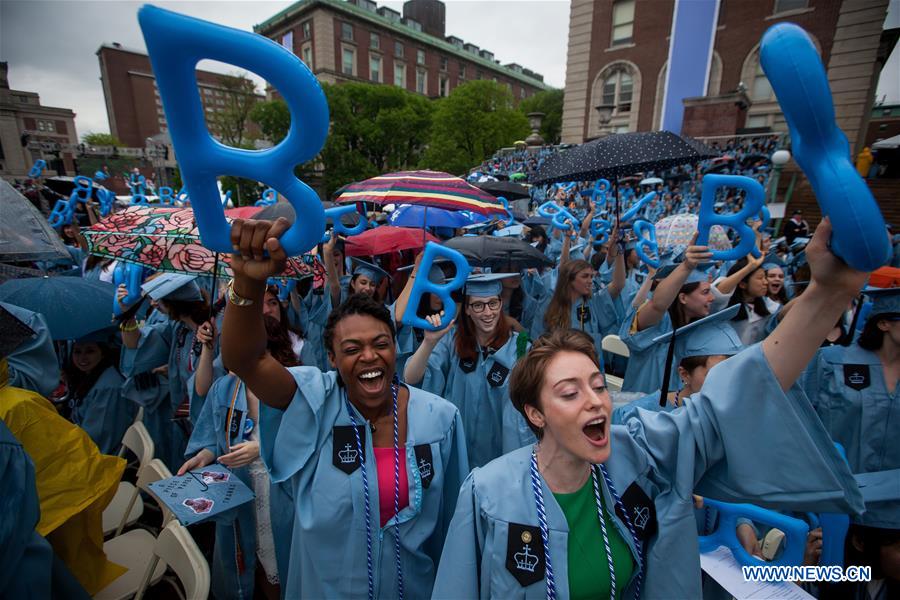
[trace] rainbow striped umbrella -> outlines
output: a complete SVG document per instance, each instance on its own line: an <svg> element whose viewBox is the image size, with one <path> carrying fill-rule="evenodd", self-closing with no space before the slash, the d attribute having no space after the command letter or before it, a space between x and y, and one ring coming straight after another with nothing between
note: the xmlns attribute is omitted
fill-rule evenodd
<svg viewBox="0 0 900 600"><path fill-rule="evenodd" d="M496 201L493 196L455 176L441 172L424 170L399 172L386 174L348 185L335 201L340 204L363 202L377 204L416 204L428 207L452 210L466 210L485 215L506 214L504 207Z"/></svg>

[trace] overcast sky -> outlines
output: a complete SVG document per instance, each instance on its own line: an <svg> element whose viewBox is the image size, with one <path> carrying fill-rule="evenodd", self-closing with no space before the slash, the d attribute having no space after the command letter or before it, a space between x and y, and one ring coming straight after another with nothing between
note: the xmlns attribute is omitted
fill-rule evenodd
<svg viewBox="0 0 900 600"><path fill-rule="evenodd" d="M145 2L60 0L0 0L0 60L9 62L9 79L11 88L38 92L44 105L72 108L77 113L76 125L79 136L89 132L108 132L109 128L101 85L97 50L102 43L119 42L124 46L145 51L145 45L136 18L136 11ZM560 88L564 86L569 4L568 0L449 0L446 11L446 32L492 51L502 63L516 62L544 75L546 83ZM215 0L203 1L152 2L159 6L247 31L293 3L289 1L266 1ZM222 65L201 63L202 68L223 72L235 70ZM388 6L402 12L402 1L381 1L378 6Z"/></svg>
<svg viewBox="0 0 900 600"><path fill-rule="evenodd" d="M62 0L0 0L0 60L9 62L9 80L12 88L40 93L42 104L70 108L76 112L76 126L79 134L109 131L96 52L102 43L116 42L143 51L145 47L136 19L136 11L143 2ZM503 63L515 62L542 74L549 85L564 87L569 7L569 0L446 0L446 32L489 50ZM159 6L233 27L248 30L290 5L290 1L244 0L210 0L200 1L153 2ZM878 98L887 97L889 102L900 102L900 49L899 45L893 53L878 91ZM890 21L900 21L900 0L891 0ZM402 1L380 1L379 5L402 11ZM225 66L200 63L201 67L222 72L234 71Z"/></svg>

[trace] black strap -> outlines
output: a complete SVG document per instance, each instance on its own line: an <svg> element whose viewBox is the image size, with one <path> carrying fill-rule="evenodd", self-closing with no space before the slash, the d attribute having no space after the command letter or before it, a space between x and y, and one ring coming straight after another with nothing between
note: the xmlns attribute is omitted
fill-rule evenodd
<svg viewBox="0 0 900 600"><path fill-rule="evenodd" d="M672 364L674 355L675 339L675 334L674 330L667 350L667 353L659 403L660 407L665 407L667 402L667 397L669 384L671 377Z"/></svg>

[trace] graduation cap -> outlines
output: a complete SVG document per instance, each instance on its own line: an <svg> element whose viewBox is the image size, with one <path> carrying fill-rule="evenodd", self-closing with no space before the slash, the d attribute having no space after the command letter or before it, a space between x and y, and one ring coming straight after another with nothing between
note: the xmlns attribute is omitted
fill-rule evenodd
<svg viewBox="0 0 900 600"><path fill-rule="evenodd" d="M872 307L869 313L869 318L884 314L900 314L900 288L883 288L867 287L861 292L872 299Z"/></svg>
<svg viewBox="0 0 900 600"><path fill-rule="evenodd" d="M196 281L197 275L177 273L165 273L145 282L141 287L142 292L154 300L193 301L202 301L203 297Z"/></svg>
<svg viewBox="0 0 900 600"><path fill-rule="evenodd" d="M783 268L786 266L784 261L775 253L769 253L765 258L762 264L762 268L765 272L773 268Z"/></svg>
<svg viewBox="0 0 900 600"><path fill-rule="evenodd" d="M789 247L792 252L796 252L803 248L807 246L811 239L807 237L798 237L791 243Z"/></svg>
<svg viewBox="0 0 900 600"><path fill-rule="evenodd" d="M13 353L21 344L35 335L35 331L3 307L0 306L0 334L0 361Z"/></svg>
<svg viewBox="0 0 900 600"><path fill-rule="evenodd" d="M740 305L734 305L723 310L656 337L652 342L657 343L668 342L668 347L661 391L660 406L665 406L676 346L677 344L680 358L720 355L730 356L739 352L744 346L733 327L726 322L734 318L740 309Z"/></svg>
<svg viewBox="0 0 900 600"><path fill-rule="evenodd" d="M367 262L355 257L351 257L351 262L353 271L353 275L362 275L366 277L377 285L386 277L389 278L389 274L383 269L372 263Z"/></svg>
<svg viewBox="0 0 900 600"><path fill-rule="evenodd" d="M114 326L109 326L86 334L74 341L77 343L90 343L117 344L121 339L118 334L119 332L118 327Z"/></svg>
<svg viewBox="0 0 900 600"><path fill-rule="evenodd" d="M688 276L682 285L694 283L708 282L710 277L710 269L714 263L704 263L698 265ZM681 263L677 262L667 264L658 269L654 277L657 280L662 280L669 276Z"/></svg>
<svg viewBox="0 0 900 600"><path fill-rule="evenodd" d="M502 289L502 280L508 278L517 277L519 273L479 273L471 275L467 278L465 291L466 295L470 296L483 298L496 296L500 296Z"/></svg>

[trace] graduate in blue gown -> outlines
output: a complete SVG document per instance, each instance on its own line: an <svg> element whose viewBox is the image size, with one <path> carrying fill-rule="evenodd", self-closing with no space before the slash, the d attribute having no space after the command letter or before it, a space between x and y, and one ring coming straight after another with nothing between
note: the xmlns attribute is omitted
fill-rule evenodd
<svg viewBox="0 0 900 600"><path fill-rule="evenodd" d="M669 413L641 411L624 426L610 426L611 405L593 345L579 332L559 331L539 340L514 371L510 387L511 400L523 411L541 441L534 447L517 450L473 471L463 486L442 556L433 598L539 598L552 597L697 598L701 596L700 566L692 498L693 492L729 502L749 502L786 510L859 513L864 509L858 486L800 388L794 384L833 322L860 287L866 275L852 270L827 251L830 226L824 221L808 251L815 283L767 339L710 370L703 389L682 408ZM580 552L584 546L599 548L597 552ZM573 506L572 495L585 501Z"/></svg>
<svg viewBox="0 0 900 600"><path fill-rule="evenodd" d="M616 245L612 244L609 251L615 255L616 266L612 283L607 287L594 288L594 279L596 272L590 263L584 260L567 260L565 247L563 254L563 260L560 264L557 280L552 292L537 311L531 329L532 336L537 337L547 330L574 328L588 333L594 341L597 352L602 353L602 337L618 330L619 322L624 313L620 293L623 287L625 273L624 260Z"/></svg>
<svg viewBox="0 0 900 600"><path fill-rule="evenodd" d="M900 449L898 425L900 418L900 289L867 288L864 293L875 300L859 339L848 346L834 345L821 349L804 374L804 386L825 427L835 441L844 447L851 470L855 473L884 472L884 478L900 479ZM864 526L900 530L900 501L869 503L866 511L858 523Z"/></svg>
<svg viewBox="0 0 900 600"><path fill-rule="evenodd" d="M404 377L405 381L449 400L459 409L465 431L467 452L470 466L482 466L502 454L532 443L534 438L521 415L510 405L508 393L508 377L516 362L530 347L526 334L512 331L512 321L502 312L502 279L516 276L516 274L474 274L468 278L464 292L464 304L455 324L439 331L425 333L422 344L407 362ZM430 317L432 324L439 325L440 317Z"/></svg>
<svg viewBox="0 0 900 600"><path fill-rule="evenodd" d="M157 456L173 471L181 464L190 430L190 422L198 418L202 407L199 402L191 403L192 395L189 380L194 371L202 349L196 338L196 330L208 321L210 313L209 301L195 282L196 276L166 273L149 280L142 285L142 291L158 302L159 307L169 319L142 326L132 319L124 322L121 327L123 344L120 366L122 374L130 379L166 366L167 386L151 387L144 393L131 396L145 407L144 421L157 447ZM119 287L120 300L125 292L124 286Z"/></svg>
<svg viewBox="0 0 900 600"><path fill-rule="evenodd" d="M0 302L0 305L29 327L34 333L31 337L25 340L7 356L10 382L12 386L34 391L45 397L49 398L56 389L60 380L59 364L50 333L43 316L39 314L9 303Z"/></svg>
<svg viewBox="0 0 900 600"><path fill-rule="evenodd" d="M75 341L64 369L68 391L67 398L71 411L71 421L85 430L103 454L117 454L125 431L134 420L138 408L136 403L123 394L124 379L118 370L119 354L113 336L116 332L111 328L96 332Z"/></svg>
<svg viewBox="0 0 900 600"><path fill-rule="evenodd" d="M435 571L459 485L468 470L462 425L458 410L449 402L396 381L393 320L384 306L363 295L355 294L331 313L323 337L336 370L325 373L310 367L285 368L267 352L260 307L267 278L282 269L286 257L277 239L288 227L283 219L271 224L265 240L256 239L240 219L232 223L232 238L244 256L263 255L263 241L269 257L261 260L233 257L235 278L222 329L223 360L260 400L261 453L274 483L288 483L294 503L294 519L288 571L280 577L285 597L333 598L394 597L429 597Z"/></svg>

